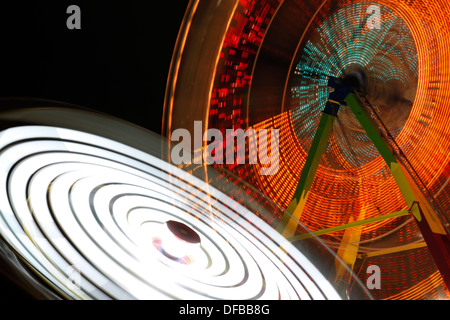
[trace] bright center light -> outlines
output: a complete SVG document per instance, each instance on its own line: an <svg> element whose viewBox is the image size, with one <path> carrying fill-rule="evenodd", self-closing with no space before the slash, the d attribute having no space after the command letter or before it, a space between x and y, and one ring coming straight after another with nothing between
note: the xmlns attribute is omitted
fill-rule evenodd
<svg viewBox="0 0 450 320"><path fill-rule="evenodd" d="M195 231L185 224L174 220L170 220L165 223L165 228L162 234L160 246L162 253L171 259L184 264L190 264L195 253L200 247L200 236ZM156 242L160 242L157 239Z"/></svg>

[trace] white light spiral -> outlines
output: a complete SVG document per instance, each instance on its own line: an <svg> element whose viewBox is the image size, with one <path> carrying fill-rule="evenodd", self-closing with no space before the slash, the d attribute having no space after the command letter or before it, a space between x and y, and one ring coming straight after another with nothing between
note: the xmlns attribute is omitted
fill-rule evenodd
<svg viewBox="0 0 450 320"><path fill-rule="evenodd" d="M0 169L2 186L0 190L0 231L3 238L33 270L55 290L66 298L83 299L340 299L335 290L316 268L296 249L272 228L251 212L209 184L154 156L113 140L75 130L45 126L19 126L0 132ZM167 221L177 222L181 233L190 232L201 241L192 245L176 236L167 228Z"/></svg>

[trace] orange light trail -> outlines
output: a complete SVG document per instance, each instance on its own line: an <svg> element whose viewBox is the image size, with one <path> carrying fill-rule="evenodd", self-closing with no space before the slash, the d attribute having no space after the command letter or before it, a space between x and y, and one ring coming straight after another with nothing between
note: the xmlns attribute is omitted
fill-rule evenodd
<svg viewBox="0 0 450 320"><path fill-rule="evenodd" d="M450 13L450 4L447 0L395 1L380 0L369 2L390 8L391 12L382 19L382 23L394 19L395 14L401 17L409 30L417 52L418 73L417 88L410 114L395 138L419 175L450 219L450 203L450 147L450 25L445 17ZM406 209L406 205L398 188L383 159L379 155L359 166L352 165L339 147L336 137L332 135L326 157L322 160L304 211L300 220L313 231L345 224L351 219L357 219L362 208L366 208L365 218L369 218ZM249 119L242 119L246 111L246 94L251 86L251 71L256 50L264 30L264 20L267 25L280 4L280 1L241 1L234 15L232 25L225 38L225 44L216 71L216 81L212 87L209 126L221 129L242 127ZM254 129L275 128L280 130L280 164L278 173L268 176L258 175L259 169L248 166L234 168L234 172L258 188L280 205L286 208L292 198L307 155L307 146L313 136L301 136L304 124L295 118L295 112L287 106L283 106L286 111L254 125ZM420 299L436 296L436 290L443 285L426 248L420 248L404 252L400 252L381 257L371 257L371 263L377 263L391 274L386 281L385 289L377 297L384 299ZM371 224L363 227L361 238L363 242L387 233L403 222L403 217ZM419 232L415 223L409 223L391 239L390 245L395 246L410 242L417 238ZM339 8L365 2L348 0L339 2ZM329 241L337 241L343 232L323 237ZM322 13L314 19L323 19L330 7L325 5ZM258 33L248 27L258 21ZM309 124L313 133L320 117L317 114L317 122ZM241 115L237 117L225 117L230 114ZM290 93L292 88L286 87L285 92ZM368 261L362 261L361 266L367 265ZM339 168L333 167L337 163Z"/></svg>

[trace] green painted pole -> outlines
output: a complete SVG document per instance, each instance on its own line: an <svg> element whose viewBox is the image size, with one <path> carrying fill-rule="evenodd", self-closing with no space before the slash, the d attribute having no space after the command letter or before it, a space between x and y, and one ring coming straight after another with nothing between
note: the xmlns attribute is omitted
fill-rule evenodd
<svg viewBox="0 0 450 320"><path fill-rule="evenodd" d="M316 236L333 233L339 231L355 227L369 224L377 222L388 219L390 219L402 216L409 215L410 213L409 209L404 210L392 213L370 218L358 221L356 221L346 224L328 228L309 233L301 234L287 239L292 242L309 238Z"/></svg>
<svg viewBox="0 0 450 320"><path fill-rule="evenodd" d="M387 164L398 186L407 205L411 210L415 218L420 222L422 219L422 213L425 215L433 231L442 234L446 234L446 231L433 210L429 206L427 201L412 177L408 172L391 146L378 127L375 121L362 106L362 104L356 94L351 93L346 97L345 101L352 111ZM420 202L420 208L415 204Z"/></svg>
<svg viewBox="0 0 450 320"><path fill-rule="evenodd" d="M322 156L326 150L329 137L332 131L333 125L336 119L336 115L323 112L309 152L293 197L288 207L277 228L277 231L281 233L284 237L288 238L294 235L298 225L301 215L306 203L308 195L315 177Z"/></svg>
<svg viewBox="0 0 450 320"><path fill-rule="evenodd" d="M440 219L427 198L417 184L414 178L402 162L401 155L395 153L388 140L382 134L375 121L363 106L359 99L354 93L350 93L345 100L371 139L386 162L410 210L415 217L416 221L433 259L437 266L447 287L450 288L450 237L443 223Z"/></svg>

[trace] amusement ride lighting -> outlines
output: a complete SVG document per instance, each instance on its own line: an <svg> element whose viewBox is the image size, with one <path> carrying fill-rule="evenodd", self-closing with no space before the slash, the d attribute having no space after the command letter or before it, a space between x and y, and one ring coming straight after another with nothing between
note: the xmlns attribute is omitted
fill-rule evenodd
<svg viewBox="0 0 450 320"><path fill-rule="evenodd" d="M165 107L175 116L167 120L166 126L178 127L181 120L176 115L184 111L181 98L202 97L196 110L203 110L210 128L247 128L266 129L275 128L280 130L280 165L277 174L264 176L258 174L258 166L226 166L285 209L291 202L329 92L327 81L329 76L339 76L362 70L365 76L367 97L402 150L433 199L442 209L441 221L448 222L450 209L450 125L450 24L443 18L450 10L450 2L442 0L354 1L249 0L240 2L230 11L232 1L222 1L223 11L229 17L222 28L210 29L223 39L221 46L207 49L217 53L217 60L209 72L214 78L204 84L211 87L208 106L202 106L204 92L193 89L187 94L185 86L197 82L193 75L185 82L174 83L172 104ZM352 114L344 105L340 112L300 220L313 231L344 225L352 221L372 218L408 209L388 167ZM410 297L425 299L448 298L448 293L418 229L411 217L399 217L362 226L356 270L364 270L368 264L378 264L385 273L384 289L372 292L379 299L398 299ZM205 64L206 54L198 61L190 55L188 43L197 36L193 30L187 31L184 59L184 65ZM337 250L341 244L344 231L321 236L329 245ZM177 79L186 77L182 59ZM198 22L194 13L190 18L193 26ZM202 1L196 1L197 6L202 7Z"/></svg>
<svg viewBox="0 0 450 320"><path fill-rule="evenodd" d="M150 154L105 137L72 129L40 125L22 125L3 130L0 134L0 170L4 172L0 197L0 233L3 239L30 268L49 286L65 298L84 299L289 299L340 299L334 288L308 259L270 226L244 207L214 187L181 169ZM161 142L150 135L144 138L152 146ZM99 116L93 119L99 126L102 120ZM115 127L110 123L106 123L107 128Z"/></svg>

